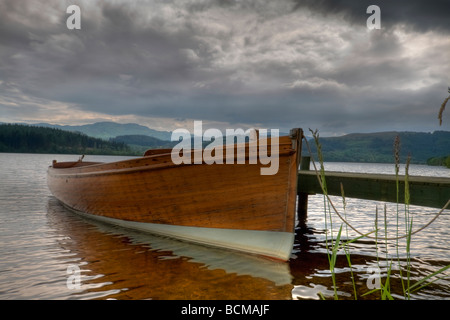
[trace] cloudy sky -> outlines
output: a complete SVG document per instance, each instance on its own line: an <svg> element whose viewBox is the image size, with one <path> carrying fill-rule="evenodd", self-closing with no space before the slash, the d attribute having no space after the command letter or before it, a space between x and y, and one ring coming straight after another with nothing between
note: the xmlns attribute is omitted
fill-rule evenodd
<svg viewBox="0 0 450 320"><path fill-rule="evenodd" d="M85 124L100 121L133 122L163 130L192 127L194 120L202 120L205 126L222 129L254 127L288 129L294 127L318 129L322 136L358 132L369 132L398 130L430 131L450 129L450 111L444 113L444 123L440 127L437 117L441 103L448 95L447 89L450 84L450 2L446 0L419 1L337 0L151 0L147 1L95 0L0 0L0 122L46 122L62 124ZM373 3L381 8L381 30L368 30L366 22L370 15L365 11ZM69 15L66 10L72 3L81 8L81 30L69 30L66 25Z"/></svg>

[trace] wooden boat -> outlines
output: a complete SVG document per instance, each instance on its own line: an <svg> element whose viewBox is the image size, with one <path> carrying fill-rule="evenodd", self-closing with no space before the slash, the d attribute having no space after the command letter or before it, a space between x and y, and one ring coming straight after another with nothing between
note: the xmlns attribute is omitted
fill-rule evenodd
<svg viewBox="0 0 450 320"><path fill-rule="evenodd" d="M297 175L301 149L302 129L293 129L289 136L279 136L277 148L271 148L271 138L266 140L268 151L272 156L278 154L279 167L277 173L272 175L261 175L260 169L266 165L260 163L230 164L174 164L171 157L171 149L151 150L144 157L109 163L101 163L80 161L66 162L54 162L48 169L47 179L49 188L53 195L71 210L95 219L125 227L202 244L236 250L282 260L289 260L294 239L295 215L297 188ZM238 145L224 145L224 158L231 147L236 157ZM250 159L251 151L246 142L245 149L246 160Z"/></svg>

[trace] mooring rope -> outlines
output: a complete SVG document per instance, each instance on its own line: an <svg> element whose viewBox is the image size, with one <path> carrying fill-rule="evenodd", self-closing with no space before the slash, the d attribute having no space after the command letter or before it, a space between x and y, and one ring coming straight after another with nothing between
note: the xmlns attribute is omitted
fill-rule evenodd
<svg viewBox="0 0 450 320"><path fill-rule="evenodd" d="M334 211L341 220L353 230L360 235L368 238L385 241L388 240L395 240L405 238L413 235L421 231L426 228L438 218L450 204L450 198L447 202L443 208L427 223L420 228L414 231L404 235L395 237L385 237L371 236L366 233L363 233L351 225L339 212L330 198L327 192L326 192L316 165L312 153L309 143L305 136L303 134L303 139L305 140L307 148L311 158L318 181L324 193L324 194ZM377 229L371 232L378 231Z"/></svg>

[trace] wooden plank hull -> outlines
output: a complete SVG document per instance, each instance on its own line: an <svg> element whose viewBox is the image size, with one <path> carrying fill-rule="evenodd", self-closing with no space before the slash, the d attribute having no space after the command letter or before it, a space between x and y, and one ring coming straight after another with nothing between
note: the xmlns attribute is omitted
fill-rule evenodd
<svg viewBox="0 0 450 320"><path fill-rule="evenodd" d="M269 150L274 154L278 152L279 165L277 173L273 175L261 175L261 164L223 164L173 164L169 153L165 152L160 153L156 152L141 158L111 163L90 163L76 162L54 163L48 170L48 185L53 195L68 207L73 210L110 223L199 243L238 250L283 260L289 259L294 237L294 229L298 163L299 159L299 134L294 139L280 136L278 150Z"/></svg>

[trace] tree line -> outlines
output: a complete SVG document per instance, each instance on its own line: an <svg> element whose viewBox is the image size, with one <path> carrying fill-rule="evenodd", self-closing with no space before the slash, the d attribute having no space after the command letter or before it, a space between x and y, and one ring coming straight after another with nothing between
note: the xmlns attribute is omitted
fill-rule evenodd
<svg viewBox="0 0 450 320"><path fill-rule="evenodd" d="M429 165L438 166L445 166L448 168L450 168L450 155L446 157L434 157L427 160L427 164Z"/></svg>
<svg viewBox="0 0 450 320"><path fill-rule="evenodd" d="M19 124L0 124L0 152L25 153L87 154L120 155L127 155L131 153L130 149L125 143L114 141L107 141L97 138L90 137L84 134L80 133L65 131L60 129L31 126Z"/></svg>
<svg viewBox="0 0 450 320"><path fill-rule="evenodd" d="M336 162L360 162L383 163L394 163L394 155L393 142L398 135L400 141L400 148L399 153L401 162L405 163L407 158L411 156L411 163L435 165L448 165L450 156L450 132L446 131L436 131L432 133L412 132L385 132L361 134L349 134L345 136L320 138L321 148L325 161ZM314 142L310 141L311 148L314 155L317 153L317 148ZM305 147L302 154L309 154Z"/></svg>

